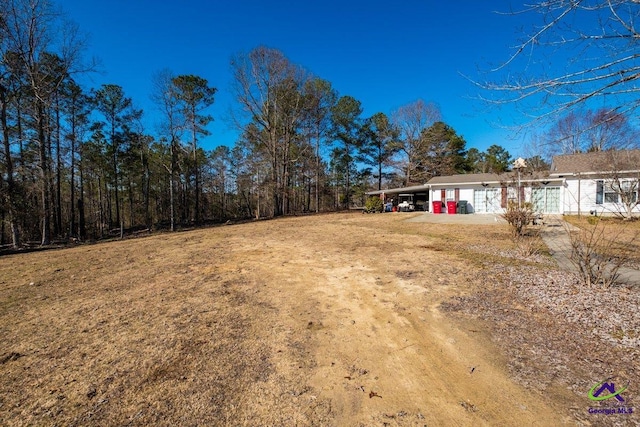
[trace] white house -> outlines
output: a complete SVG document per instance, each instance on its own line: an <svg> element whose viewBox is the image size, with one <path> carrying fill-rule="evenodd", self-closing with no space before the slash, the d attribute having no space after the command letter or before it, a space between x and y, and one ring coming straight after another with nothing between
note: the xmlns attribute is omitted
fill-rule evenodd
<svg viewBox="0 0 640 427"><path fill-rule="evenodd" d="M549 171L531 173L525 167L501 174L484 173L476 174L462 174L433 177L424 185L367 192L371 195L377 195L386 200L393 198L395 204L404 197L410 197L418 209L428 210L433 213L457 213L461 205L465 206L466 213L503 213L510 201L530 202L535 212L543 214L593 214L602 215L622 213L626 216L640 214L640 150L617 150L610 151L561 155L554 157Z"/></svg>
<svg viewBox="0 0 640 427"><path fill-rule="evenodd" d="M549 174L550 178L563 180L562 204L562 214L609 214L624 213L628 215L640 213L639 198L638 198L640 171L640 150L620 150L555 156Z"/></svg>
<svg viewBox="0 0 640 427"><path fill-rule="evenodd" d="M439 203L442 213L451 212L452 207L459 202L466 202L467 213L502 213L510 201L532 202L534 211L545 214L639 214L640 150L619 150L554 156L549 172L532 173L521 169L502 174L464 174L434 177L427 184L430 190L431 211L437 210Z"/></svg>
<svg viewBox="0 0 640 427"><path fill-rule="evenodd" d="M437 204L440 203L442 212L451 212L452 204L462 201L466 203L466 213L502 213L510 201L533 202L534 210L541 213L562 213L562 178L540 177L528 176L517 171L498 175L489 173L475 174L462 174L458 175L434 177L427 184L430 189L430 196L432 212L437 211Z"/></svg>

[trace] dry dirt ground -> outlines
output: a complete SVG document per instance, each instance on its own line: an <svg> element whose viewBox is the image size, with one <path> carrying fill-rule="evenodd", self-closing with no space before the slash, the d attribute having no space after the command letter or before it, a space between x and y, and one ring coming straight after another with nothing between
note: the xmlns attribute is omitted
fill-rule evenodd
<svg viewBox="0 0 640 427"><path fill-rule="evenodd" d="M589 414L586 395L594 372L575 363L571 352L592 349L592 342L571 342L571 328L553 334L551 307L536 308L535 298L512 287L511 267L553 273L554 267L545 255L523 260L511 256L513 249L506 225L441 225L406 222L407 214L335 214L290 218L152 236L43 252L0 257L0 425L154 426L444 426L597 425L638 421L638 413L616 418ZM624 365L630 375L637 375L637 349L624 351L633 366ZM562 375L544 366L561 362Z"/></svg>

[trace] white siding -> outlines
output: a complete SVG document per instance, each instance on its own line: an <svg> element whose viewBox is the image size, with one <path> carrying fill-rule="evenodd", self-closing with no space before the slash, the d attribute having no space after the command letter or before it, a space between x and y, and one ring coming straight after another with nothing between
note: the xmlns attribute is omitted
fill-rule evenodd
<svg viewBox="0 0 640 427"><path fill-rule="evenodd" d="M442 188L459 188L459 196L458 200L462 200L467 201L467 213L490 213L501 212L504 210L500 207L501 201L501 187L498 186L488 187L490 191L492 198L489 204L488 209L481 205L481 210L477 211L475 206L477 200L475 195L476 191L480 191L484 192L488 189L480 185L474 185L462 186L456 187L457 186L438 187L432 187L430 195L430 201L441 201L441 192ZM444 207L442 212L445 212Z"/></svg>
<svg viewBox="0 0 640 427"><path fill-rule="evenodd" d="M588 214L593 211L600 215L603 214L612 214L618 212L625 212L624 206L618 203L606 203L603 199L603 203L599 204L596 203L597 185L597 179L586 179L578 180L577 178L573 179L568 178L564 186L563 203L563 214ZM640 213L640 206L636 206L632 212Z"/></svg>
<svg viewBox="0 0 640 427"><path fill-rule="evenodd" d="M464 200L470 203L473 201L473 196L474 192L473 189L469 188L460 188L460 193L459 200Z"/></svg>
<svg viewBox="0 0 640 427"><path fill-rule="evenodd" d="M597 209L596 200L596 196L597 188L595 180L589 180L567 179L564 186L563 203L563 214L577 214L578 212L587 214L592 210Z"/></svg>

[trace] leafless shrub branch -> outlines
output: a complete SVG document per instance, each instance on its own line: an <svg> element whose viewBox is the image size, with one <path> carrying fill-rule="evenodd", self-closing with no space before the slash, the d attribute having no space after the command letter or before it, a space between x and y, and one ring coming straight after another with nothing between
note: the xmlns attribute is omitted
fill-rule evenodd
<svg viewBox="0 0 640 427"><path fill-rule="evenodd" d="M517 203L510 201L507 205L506 209L502 216L507 222L511 228L515 240L520 239L526 234L528 225L533 224L535 218L535 214L531 203L526 202Z"/></svg>
<svg viewBox="0 0 640 427"><path fill-rule="evenodd" d="M570 240L571 250L570 260L576 267L582 283L587 287L600 286L608 288L619 282L621 269L630 264L633 258L634 247L633 243L637 238L637 233L629 238L623 238L625 229L614 230L607 226L598 218L593 218L592 222L593 226L576 230L566 229Z"/></svg>

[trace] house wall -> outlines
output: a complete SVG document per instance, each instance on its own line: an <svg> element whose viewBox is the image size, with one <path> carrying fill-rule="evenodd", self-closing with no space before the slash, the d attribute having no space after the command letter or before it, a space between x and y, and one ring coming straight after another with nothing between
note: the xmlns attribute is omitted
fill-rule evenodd
<svg viewBox="0 0 640 427"><path fill-rule="evenodd" d="M589 180L567 179L563 187L563 199L562 210L563 214L569 214L588 213L596 208L596 180Z"/></svg>
<svg viewBox="0 0 640 427"><path fill-rule="evenodd" d="M563 187L563 213L568 215L585 214L589 214L594 211L599 215L611 215L620 212L626 212L625 207L619 203L606 203L603 198L603 204L596 204L597 184L597 179L580 179L567 178ZM640 206L636 206L633 210L634 213L640 213Z"/></svg>
<svg viewBox="0 0 640 427"><path fill-rule="evenodd" d="M509 200L514 201L518 200L518 190L514 187L510 187L504 190L502 186L498 184L491 184L485 187L480 184L470 184L462 188L458 188L459 195L458 200L467 200L467 213L477 213L500 214L505 212L504 203ZM552 212L545 210L545 204L542 202L542 213L562 213L562 207L563 200L562 192L564 189L560 187L560 193L557 197L555 206ZM522 202L533 202L533 187L529 186L523 186L521 191ZM442 188L452 188L450 187L437 187L433 186L431 190L431 199L435 201L441 201ZM560 181L556 181L548 186L557 189L560 185ZM546 209L549 209L552 204L546 204ZM540 188L539 184L536 184L536 188ZM502 193L506 190L506 194Z"/></svg>
<svg viewBox="0 0 640 427"><path fill-rule="evenodd" d="M457 201L463 200L467 201L467 213L476 213L475 206L474 198L475 190L481 190L485 188L478 184L479 185L471 185L463 188L459 187L432 187L430 194L431 202L446 202L446 200L443 200L441 196L442 194L442 189L453 189L458 188L458 197ZM494 188L501 188L498 186L494 186ZM429 209L432 211L432 208ZM443 208L443 212L445 211Z"/></svg>

